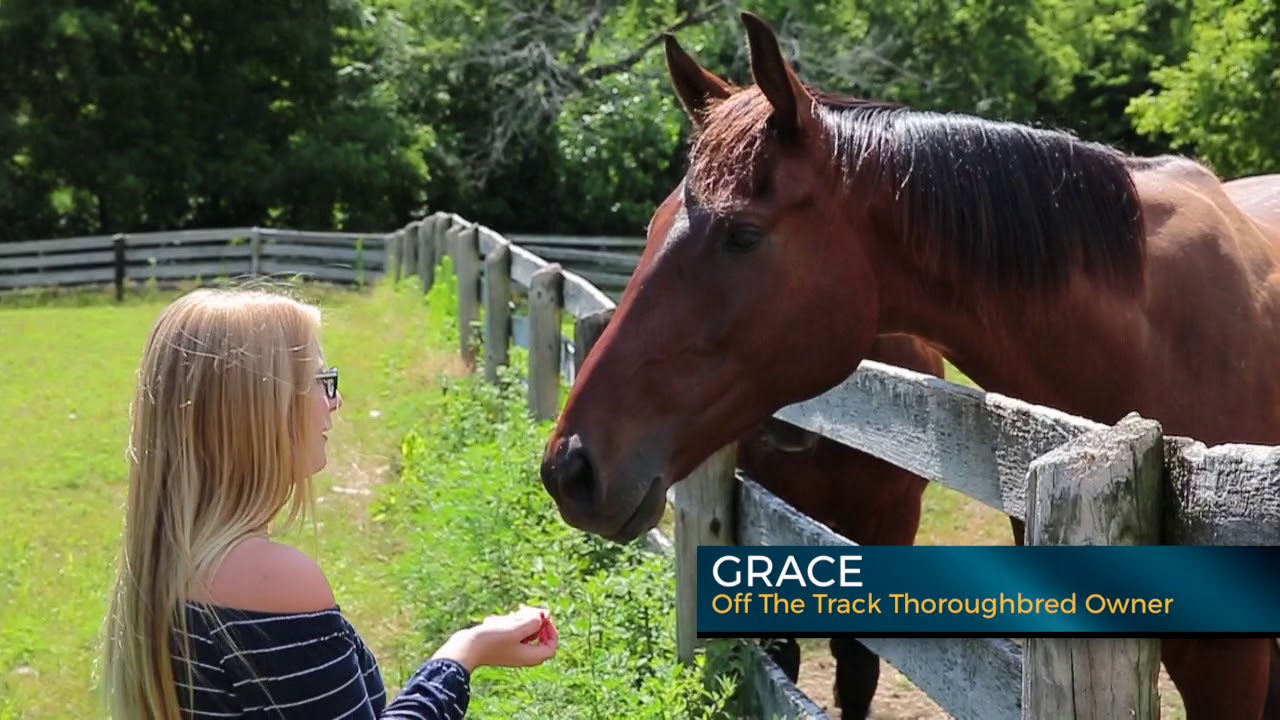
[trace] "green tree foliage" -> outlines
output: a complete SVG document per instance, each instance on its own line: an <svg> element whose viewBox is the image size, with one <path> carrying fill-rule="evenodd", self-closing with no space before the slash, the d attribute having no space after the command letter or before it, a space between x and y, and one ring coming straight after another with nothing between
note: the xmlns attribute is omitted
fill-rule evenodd
<svg viewBox="0 0 1280 720"><path fill-rule="evenodd" d="M1186 7L1188 0L1150 0L1141 3L1128 0L1039 0L1037 15L1033 18L1034 34L1039 51L1053 58L1053 72L1046 77L1045 91L1035 102L1034 119L1044 124L1066 128L1083 137L1100 140L1137 154L1157 154L1169 151L1169 138L1161 132L1143 136L1124 113L1131 99L1157 87L1151 72L1186 55L1189 29Z"/></svg>
<svg viewBox="0 0 1280 720"><path fill-rule="evenodd" d="M0 188L0 238L199 226L277 222L300 226L391 226L424 201L418 186L427 178L421 152L430 144L430 132L414 127L399 110L395 86L382 82L378 44L358 2L270 2L248 7L226 0L91 3L68 0L7 0L0 5L0 44L7 62L0 88L5 163Z"/></svg>
<svg viewBox="0 0 1280 720"><path fill-rule="evenodd" d="M430 209L449 209L505 232L638 234L684 170L689 125L669 89L660 34L670 30L709 68L739 84L750 81L739 5L729 0L324 0L284 0L247 7L224 0L6 0L0 4L0 51L7 71L0 77L0 240L179 227L256 224L324 228L386 229ZM832 91L1057 127L1143 155L1177 150L1201 157L1226 175L1275 170L1280 144L1271 116L1277 108L1277 8L1272 0L757 0L748 6L777 28L784 50L809 82Z"/></svg>
<svg viewBox="0 0 1280 720"><path fill-rule="evenodd" d="M1152 75L1160 90L1135 98L1129 108L1137 129L1146 133L1167 133L1177 148L1192 149L1219 174L1229 177L1280 170L1280 126L1274 121L1280 108L1280 8L1274 0L1204 1L1194 3L1191 51L1181 63L1157 69Z"/></svg>

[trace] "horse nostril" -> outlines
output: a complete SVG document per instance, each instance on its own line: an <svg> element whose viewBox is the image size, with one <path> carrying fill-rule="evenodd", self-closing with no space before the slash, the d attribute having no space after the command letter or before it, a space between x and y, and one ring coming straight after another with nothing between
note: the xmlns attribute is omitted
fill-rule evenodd
<svg viewBox="0 0 1280 720"><path fill-rule="evenodd" d="M589 507L594 503L595 481L593 469L586 453L579 444L574 443L570 446L564 459L561 471L560 488L561 494L576 505Z"/></svg>

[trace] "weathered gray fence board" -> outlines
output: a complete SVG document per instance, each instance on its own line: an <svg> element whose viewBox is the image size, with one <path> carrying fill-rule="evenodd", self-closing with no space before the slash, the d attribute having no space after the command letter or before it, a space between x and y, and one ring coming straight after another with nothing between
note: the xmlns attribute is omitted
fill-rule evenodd
<svg viewBox="0 0 1280 720"><path fill-rule="evenodd" d="M511 275L514 282L525 289L530 287L535 273L549 266L549 263L522 247L512 244L510 249L512 254Z"/></svg>
<svg viewBox="0 0 1280 720"><path fill-rule="evenodd" d="M227 228L195 229L188 230L135 233L125 234L126 247L131 248L151 247L165 245L178 245L190 243L199 243L215 241L227 241L238 238L249 239L253 232L253 228L241 227L229 227Z"/></svg>
<svg viewBox="0 0 1280 720"><path fill-rule="evenodd" d="M751 645L746 649L750 655L745 681L747 691L753 699L754 716L766 720L777 717L801 720L827 720L827 716L818 705L795 686L759 646Z"/></svg>
<svg viewBox="0 0 1280 720"><path fill-rule="evenodd" d="M613 251L584 249L555 246L527 246L531 251L548 260L561 262L570 261L579 261L596 265L626 273L633 272L640 258L640 252L629 253Z"/></svg>
<svg viewBox="0 0 1280 720"><path fill-rule="evenodd" d="M11 289L29 287L36 287L106 283L114 282L115 276L114 267L104 267L66 271L55 271L38 273L0 274L0 288Z"/></svg>
<svg viewBox="0 0 1280 720"><path fill-rule="evenodd" d="M548 261L525 248L517 245L514 238L500 235L491 229L480 225L479 246L482 254L489 252L504 240L509 241L511 256L511 265L510 272L512 281L522 290L527 292L535 273L549 265Z"/></svg>
<svg viewBox="0 0 1280 720"><path fill-rule="evenodd" d="M1021 687L1021 654L1016 644L1006 639L966 638L858 638L862 643L905 675L958 720L1015 719L1020 717L1019 698ZM736 544L757 545L852 546L856 544L795 509L744 474L739 473L737 535Z"/></svg>
<svg viewBox="0 0 1280 720"><path fill-rule="evenodd" d="M285 258L283 257L317 259L354 266L356 262L362 260L367 265L382 266L385 262L385 251L381 249L362 249L358 250L354 247L313 245L275 242L263 245L261 252L263 257ZM416 266L410 270L416 273Z"/></svg>
<svg viewBox="0 0 1280 720"><path fill-rule="evenodd" d="M579 318L616 307L614 301L576 272L563 271L563 300L565 310L575 317Z"/></svg>
<svg viewBox="0 0 1280 720"><path fill-rule="evenodd" d="M633 237L607 236L565 236L504 233L504 236L508 238L513 242L525 246L597 247L624 248L643 249L646 243L646 238L637 236Z"/></svg>
<svg viewBox="0 0 1280 720"><path fill-rule="evenodd" d="M998 638L859 638L861 642L907 677L955 720L1018 720L1022 717L1020 695L1022 671L1022 656L1020 646L1013 640Z"/></svg>
<svg viewBox="0 0 1280 720"><path fill-rule="evenodd" d="M252 247L248 244L231 244L222 242L214 244L199 244L130 248L126 250L126 262L132 263L155 262L159 263L172 260L196 260L203 261L223 259L248 260L252 255Z"/></svg>
<svg viewBox="0 0 1280 720"><path fill-rule="evenodd" d="M630 279L630 275L597 271L586 268L580 268L575 271L580 275L603 289L616 289L620 290L626 286Z"/></svg>
<svg viewBox="0 0 1280 720"><path fill-rule="evenodd" d="M96 235L26 241L7 243L0 243L0 257L5 256L25 255L37 253L46 253L69 252L83 250L98 250L112 247L114 235Z"/></svg>
<svg viewBox="0 0 1280 720"><path fill-rule="evenodd" d="M1166 543L1189 545L1280 545L1280 447L1239 444L1227 444L1210 447L1191 439L1166 437L1165 461L1167 481L1164 524Z"/></svg>
<svg viewBox="0 0 1280 720"><path fill-rule="evenodd" d="M22 270L42 270L90 265L112 265L114 261L114 250L109 250L58 254L43 254L29 257L17 256L0 258L0 272Z"/></svg>
<svg viewBox="0 0 1280 720"><path fill-rule="evenodd" d="M511 327L511 302L510 253L509 244L504 243L484 252L482 280L484 303L484 343L486 379L495 383L499 380L499 368L509 365L509 354Z"/></svg>
<svg viewBox="0 0 1280 720"><path fill-rule="evenodd" d="M290 229L258 228L260 236L267 239L276 239L317 244L330 244L353 247L356 240L363 240L364 247L373 247L382 248L385 244L391 233L378 233L374 232L366 233L300 230Z"/></svg>
<svg viewBox="0 0 1280 720"><path fill-rule="evenodd" d="M1151 545L1159 544L1164 444L1159 424L1131 414L1114 427L1086 433L1035 460L1029 475L1026 539L1028 546L1100 546ZM1161 641L1153 638L1028 638L1021 691L1024 711L1028 720L1051 716L1069 718L1131 718L1135 720L1156 720L1160 716L1157 688Z"/></svg>
<svg viewBox="0 0 1280 720"><path fill-rule="evenodd" d="M674 519L676 590L676 641L678 658L685 663L691 662L698 644L696 624L697 614L697 548L701 545L725 546L733 544L736 536L735 487L736 443L731 443L714 452L687 476L677 481L669 488Z"/></svg>
<svg viewBox="0 0 1280 720"><path fill-rule="evenodd" d="M538 271L531 279L529 293L529 322L531 341L528 355L527 402L535 418L539 420L554 420L559 411L559 394L565 356L561 329L562 307L562 271L558 265L551 264Z"/></svg>
<svg viewBox="0 0 1280 720"><path fill-rule="evenodd" d="M775 416L886 460L930 480L940 482L1009 515L1025 520L1025 478L1032 460L1084 432L1105 427L1091 421L1001 395L973 390L927 375L872 361L864 361L858 371L837 387L820 396L782 408Z"/></svg>
<svg viewBox="0 0 1280 720"><path fill-rule="evenodd" d="M132 265L126 268L126 279L132 281L193 279L198 278L241 278L249 275L249 264L247 260L239 262L201 262L154 265Z"/></svg>
<svg viewBox="0 0 1280 720"><path fill-rule="evenodd" d="M377 274L367 270L363 272L356 269L343 267L302 264L283 262L271 259L262 259L260 269L261 275L268 276L289 277L295 275L308 279L340 283L370 282Z"/></svg>

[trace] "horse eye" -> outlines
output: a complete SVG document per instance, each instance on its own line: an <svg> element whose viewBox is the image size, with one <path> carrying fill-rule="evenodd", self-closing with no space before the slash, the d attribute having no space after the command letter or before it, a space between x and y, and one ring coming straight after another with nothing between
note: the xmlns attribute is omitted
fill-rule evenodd
<svg viewBox="0 0 1280 720"><path fill-rule="evenodd" d="M746 252L757 246L764 236L763 230L755 226L749 225L733 225L729 230L724 241L725 249L732 252Z"/></svg>

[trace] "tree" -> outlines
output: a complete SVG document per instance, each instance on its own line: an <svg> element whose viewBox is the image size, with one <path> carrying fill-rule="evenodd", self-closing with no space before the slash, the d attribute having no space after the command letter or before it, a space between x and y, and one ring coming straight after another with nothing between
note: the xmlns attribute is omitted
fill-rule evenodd
<svg viewBox="0 0 1280 720"><path fill-rule="evenodd" d="M1224 177L1276 171L1280 166L1280 126L1274 121L1280 111L1280 8L1271 0L1198 1L1194 6L1191 51L1182 63L1157 70L1152 74L1160 89L1135 98L1128 109L1138 131L1146 134L1167 133L1179 149L1193 148L1202 160Z"/></svg>

